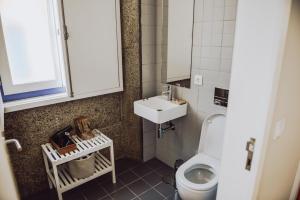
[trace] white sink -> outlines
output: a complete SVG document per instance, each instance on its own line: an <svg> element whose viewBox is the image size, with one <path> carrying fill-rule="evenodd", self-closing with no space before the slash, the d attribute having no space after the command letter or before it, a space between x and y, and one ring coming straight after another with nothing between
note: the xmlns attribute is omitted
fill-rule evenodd
<svg viewBox="0 0 300 200"><path fill-rule="evenodd" d="M161 124L175 119L186 115L187 113L187 103L183 104L184 105L179 105L173 102L169 101L165 99L165 96L157 96L146 99L139 100L134 102L134 113L139 116L158 124Z"/></svg>

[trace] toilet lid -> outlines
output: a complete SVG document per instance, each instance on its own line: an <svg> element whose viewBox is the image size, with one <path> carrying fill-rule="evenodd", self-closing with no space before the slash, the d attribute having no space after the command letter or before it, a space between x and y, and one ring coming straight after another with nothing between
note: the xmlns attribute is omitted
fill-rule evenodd
<svg viewBox="0 0 300 200"><path fill-rule="evenodd" d="M176 174L176 181L183 186L193 190L204 190L202 191L208 190L212 188L217 185L218 177L218 166L219 162L218 161L203 154L198 154L189 160L181 166L179 168Z"/></svg>

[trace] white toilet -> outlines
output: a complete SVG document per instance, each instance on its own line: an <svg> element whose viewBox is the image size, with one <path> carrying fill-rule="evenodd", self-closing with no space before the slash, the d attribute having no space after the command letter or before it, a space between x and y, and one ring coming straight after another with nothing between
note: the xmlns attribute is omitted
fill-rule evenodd
<svg viewBox="0 0 300 200"><path fill-rule="evenodd" d="M201 132L200 142L199 146L198 153L183 164L181 165L176 173L176 183L177 187L180 197L184 200L212 200L216 198L216 195L220 162L222 150L224 133L225 121L225 114L213 114L208 117L204 120Z"/></svg>

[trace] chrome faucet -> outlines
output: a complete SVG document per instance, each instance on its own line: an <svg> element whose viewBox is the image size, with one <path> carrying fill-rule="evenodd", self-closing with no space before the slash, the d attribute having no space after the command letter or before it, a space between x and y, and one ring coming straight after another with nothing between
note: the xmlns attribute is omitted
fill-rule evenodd
<svg viewBox="0 0 300 200"><path fill-rule="evenodd" d="M173 96L172 91L172 86L171 85L167 85L162 87L167 89L166 90L162 90L162 95L167 96L167 100L170 101L172 100L172 94Z"/></svg>

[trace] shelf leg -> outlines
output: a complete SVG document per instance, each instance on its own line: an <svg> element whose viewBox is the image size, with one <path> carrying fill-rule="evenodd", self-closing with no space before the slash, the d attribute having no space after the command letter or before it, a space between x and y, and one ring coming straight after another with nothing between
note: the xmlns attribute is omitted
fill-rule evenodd
<svg viewBox="0 0 300 200"><path fill-rule="evenodd" d="M47 157L43 151L42 153L44 161L47 174L48 184L49 184L49 188L52 189L53 187L52 183L48 175L50 172L49 165Z"/></svg>
<svg viewBox="0 0 300 200"><path fill-rule="evenodd" d="M58 199L60 200L64 199L62 197L62 193L60 189L59 179L58 175L57 166L55 165L54 164L53 169L54 177L57 191L58 195Z"/></svg>
<svg viewBox="0 0 300 200"><path fill-rule="evenodd" d="M116 182L116 179L115 166L114 152L113 143L110 147L110 158L113 170L112 171L112 181L115 185Z"/></svg>

